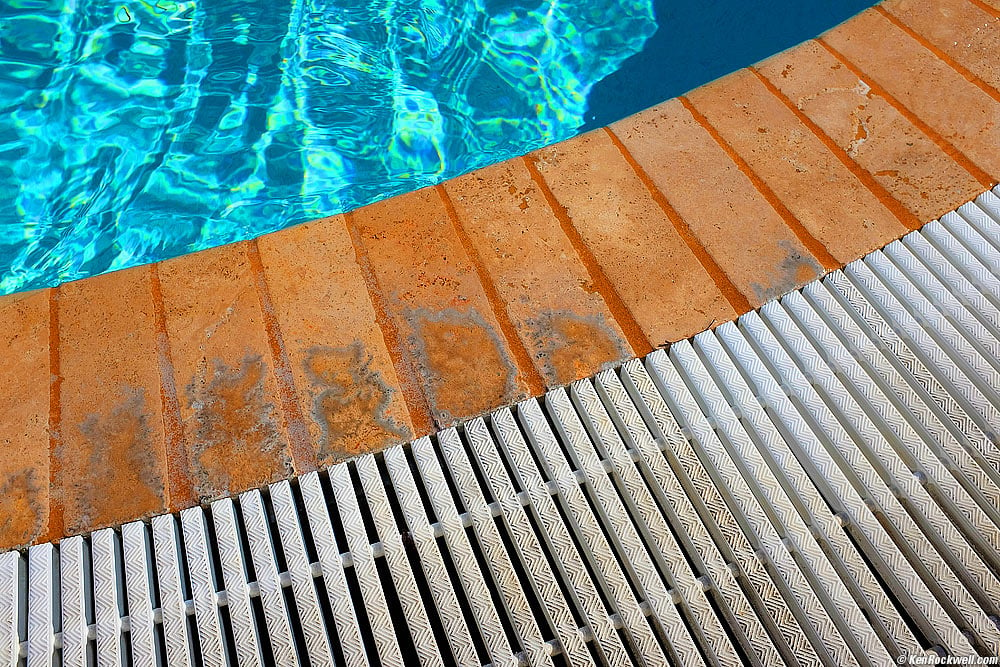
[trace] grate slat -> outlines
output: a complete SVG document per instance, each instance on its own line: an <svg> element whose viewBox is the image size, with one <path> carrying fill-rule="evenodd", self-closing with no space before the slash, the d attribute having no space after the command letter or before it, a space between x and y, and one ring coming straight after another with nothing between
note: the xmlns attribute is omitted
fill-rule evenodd
<svg viewBox="0 0 1000 667"><path fill-rule="evenodd" d="M261 495L258 491L251 491L241 495L239 499L255 571L257 575L257 586L274 660L277 665L295 665L297 660L283 588L282 578L276 560L275 550Z"/></svg>
<svg viewBox="0 0 1000 667"><path fill-rule="evenodd" d="M240 667L259 667L261 664L259 644L250 601L250 590L246 575L247 569L239 538L236 517L232 500L227 498L212 502L211 510L220 558L226 595L226 601L232 623L236 655Z"/></svg>
<svg viewBox="0 0 1000 667"><path fill-rule="evenodd" d="M162 624L165 641L166 663L171 666L191 667L191 647L188 630L186 597L181 583L179 538L175 516L170 515L155 516L151 521L157 576L159 584Z"/></svg>
<svg viewBox="0 0 1000 667"><path fill-rule="evenodd" d="M211 504L0 555L0 666L259 667L263 665L577 665L903 665L905 655L1000 656L1000 187L849 266L725 325L588 378L427 437Z"/></svg>
<svg viewBox="0 0 1000 667"><path fill-rule="evenodd" d="M55 610L56 578L58 574L55 566L56 560L55 546L49 544L33 545L28 551L27 640L27 667L47 667L52 664L55 647Z"/></svg>
<svg viewBox="0 0 1000 667"><path fill-rule="evenodd" d="M623 518L632 517L641 518L636 524L642 543L685 613L695 639L711 664L728 665L740 664L739 656L712 609L705 594L708 581L698 582L683 555L684 545L674 539L671 529L657 508L655 500L629 457L609 415L605 410L593 385L587 379L574 383L570 388L570 397L589 434L592 445L581 443L580 452L585 469L598 480L602 480L601 468L605 468L613 480L620 483ZM557 394L562 401L562 393Z"/></svg>
<svg viewBox="0 0 1000 667"><path fill-rule="evenodd" d="M753 664L775 665L793 659L791 649L782 641L772 642L753 603L740 586L738 575L747 576L740 571L731 550L713 543L711 531L719 528L704 525L692 499L687 496L681 483L658 447L651 431L647 429L640 414L642 408L652 420L652 415L645 403L641 409L632 404L625 386L629 369L623 369L623 378L610 371L602 372L597 379L596 390L620 432L628 438L629 444L617 439L621 452L614 455L624 469L629 465L625 458L635 458L646 485L669 526L678 533L682 549L698 571L705 572L720 594L717 604L722 608L723 621L737 637L739 642ZM726 642L713 637L712 645L726 647ZM678 549L670 560L675 561L682 556ZM633 372L639 373L643 370L640 364Z"/></svg>
<svg viewBox="0 0 1000 667"><path fill-rule="evenodd" d="M62 664L68 667L87 667L87 658L89 624L87 616L87 600L85 579L90 576L85 559L85 551L89 546L83 537L77 536L63 539L59 544L61 611L62 643Z"/></svg>
<svg viewBox="0 0 1000 667"><path fill-rule="evenodd" d="M226 660L223 635L216 596L217 588L210 558L203 510L199 506L181 511L180 516L190 581L194 614L203 662L206 667L224 667Z"/></svg>
<svg viewBox="0 0 1000 667"><path fill-rule="evenodd" d="M270 494L278 530L286 558L292 593L298 613L299 622L305 637L310 664L319 667L333 665L333 659L317 597L312 574L312 568L306 553L301 530L290 485L286 480L271 485Z"/></svg>
<svg viewBox="0 0 1000 667"><path fill-rule="evenodd" d="M401 655L391 623L389 608L375 565L373 549L366 534L360 512L360 508L346 464L339 464L330 469L330 481L336 500L339 514L343 521L353 564L357 574L380 658L383 664L392 665L401 665Z"/></svg>
<svg viewBox="0 0 1000 667"><path fill-rule="evenodd" d="M904 553L898 550L904 535L912 539L920 533L912 519L892 496L892 491L878 471L866 462L847 431L782 346L784 341L771 331L760 316L754 314L740 321L740 330L769 363L770 376L759 367L754 374L759 384L768 394L768 400L789 428L808 429L807 436L785 441L798 458L810 460L833 488L826 501L834 508L838 502L844 502L851 512L850 517L867 540L869 558L879 564L882 575L927 636L951 646L964 647L967 641L934 598L914 566L921 568L923 561L933 556L926 542L919 542L920 556L913 555L908 544ZM886 535L883 522L891 522L894 532ZM723 337L734 334L723 332Z"/></svg>
<svg viewBox="0 0 1000 667"><path fill-rule="evenodd" d="M978 231L980 235L998 251L1000 251L1000 198L992 192L985 192L974 200L960 207L957 211L960 216Z"/></svg>
<svg viewBox="0 0 1000 667"><path fill-rule="evenodd" d="M26 620L27 604L21 599L24 586L26 563L18 552L8 552L0 555L0 663L5 667L16 667L21 657L21 641L24 633L21 629Z"/></svg>
<svg viewBox="0 0 1000 667"><path fill-rule="evenodd" d="M475 461L483 472L501 519L514 537L514 547L519 555L537 599L544 605L550 624L557 634L559 645L572 664L586 664L587 651L583 642L583 634L592 635L593 631L588 625L583 633L574 618L559 584L568 580L560 561L555 561L555 573L550 567L545 554L551 551L545 536L540 541L532 529L529 519L531 510L521 504L498 454L497 446L489 432L484 420L480 418L466 424L465 429Z"/></svg>
<svg viewBox="0 0 1000 667"><path fill-rule="evenodd" d="M397 594L404 612L421 664L431 665L441 660L436 638L406 555L403 540L394 522L389 499L381 479L377 464L372 457L364 457L355 462L369 505L372 509L372 516Z"/></svg>
<svg viewBox="0 0 1000 667"><path fill-rule="evenodd" d="M150 538L145 524L141 522L132 522L121 527L122 561L125 577L125 593L127 597L129 624L129 635L133 661L137 665L162 665L161 658L158 654L155 636L155 618L152 595L153 587ZM65 656L65 645L66 627L64 619L63 626L63 651ZM65 547L61 543L60 550Z"/></svg>
<svg viewBox="0 0 1000 667"><path fill-rule="evenodd" d="M533 618L525 596L522 592L514 567L504 546L496 525L491 519L492 515L477 487L473 473L465 456L459 434L455 429L448 429L438 434L437 442L452 476L457 482L459 492L478 539L483 546L487 560L506 606L505 612L512 617L518 636L528 654L528 661L533 664L543 663L548 652Z"/></svg>

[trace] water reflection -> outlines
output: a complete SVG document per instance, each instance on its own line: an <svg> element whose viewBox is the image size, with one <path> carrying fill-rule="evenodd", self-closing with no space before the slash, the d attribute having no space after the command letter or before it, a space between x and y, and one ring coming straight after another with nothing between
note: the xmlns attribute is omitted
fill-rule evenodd
<svg viewBox="0 0 1000 667"><path fill-rule="evenodd" d="M381 0L202 1L144 0L114 4L93 0L6 0L0 3L0 200L0 293L47 285L246 238L434 182L569 136L583 123L589 88L638 51L656 28L651 0L548 0Z"/></svg>

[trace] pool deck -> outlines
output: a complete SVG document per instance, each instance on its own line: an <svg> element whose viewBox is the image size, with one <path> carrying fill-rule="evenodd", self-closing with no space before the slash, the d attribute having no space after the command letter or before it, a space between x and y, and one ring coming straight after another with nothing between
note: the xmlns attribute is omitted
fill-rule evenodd
<svg viewBox="0 0 1000 667"><path fill-rule="evenodd" d="M813 40L611 126L447 182L340 215L239 243L43 290L0 298L0 345L8 350L0 385L0 548L53 540L235 493L420 435L574 380L725 322L878 248L976 196L1000 180L1000 8L998 0L888 0Z"/></svg>

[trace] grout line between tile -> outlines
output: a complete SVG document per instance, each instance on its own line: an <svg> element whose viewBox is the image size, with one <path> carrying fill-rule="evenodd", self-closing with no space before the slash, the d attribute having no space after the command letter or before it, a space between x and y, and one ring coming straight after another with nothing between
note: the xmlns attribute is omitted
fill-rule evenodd
<svg viewBox="0 0 1000 667"><path fill-rule="evenodd" d="M65 525L64 512L64 494L62 488L62 444L61 429L62 425L61 404L61 388L63 380L60 362L59 307L59 287L49 288L48 300L49 312L49 368L50 372L48 429L49 435L49 502L47 524L47 537L49 541L57 541L63 537Z"/></svg>
<svg viewBox="0 0 1000 667"><path fill-rule="evenodd" d="M787 207L778 196L722 136L701 112L697 110L687 97L681 95L678 99L700 125L705 129L751 181L755 187L782 218L785 223L805 247L819 262L825 271L831 271L841 267L842 263L834 257L821 241L817 239Z"/></svg>
<svg viewBox="0 0 1000 667"><path fill-rule="evenodd" d="M800 109L771 81L753 66L749 70L753 72L770 93L780 100L826 147L853 175L861 181L898 220L907 231L917 230L922 224L920 220L888 191L870 172L859 164L820 127Z"/></svg>
<svg viewBox="0 0 1000 667"><path fill-rule="evenodd" d="M670 203L666 196L656 185L648 174L614 132L608 127L603 127L606 133L649 192L651 196L667 217L681 238L692 252L738 315L752 310L752 306L748 299L736 286L708 250L704 247L688 224Z"/></svg>
<svg viewBox="0 0 1000 667"><path fill-rule="evenodd" d="M150 282L154 311L154 323L156 334L157 358L160 377L161 411L165 439L164 443L168 485L166 503L172 512L197 504L198 500L190 471L176 386L176 381L166 324L165 307L157 262L150 266Z"/></svg>
<svg viewBox="0 0 1000 667"><path fill-rule="evenodd" d="M953 69L975 86L979 88L996 102L1000 102L1000 92L995 89L961 64L922 35L907 25L899 18L880 5L875 5L874 9L880 13L888 20Z"/></svg>
<svg viewBox="0 0 1000 667"><path fill-rule="evenodd" d="M969 0L970 3L976 6L995 17L1000 18L1000 9L991 6L987 3L982 0Z"/></svg>
<svg viewBox="0 0 1000 667"><path fill-rule="evenodd" d="M531 177L556 216L564 233L570 242L588 273L591 279L622 331L636 356L642 356L652 351L653 347L637 320L623 300L573 223L568 211L558 200L544 179L536 164L537 157L527 155L522 157Z"/></svg>
<svg viewBox="0 0 1000 667"><path fill-rule="evenodd" d="M452 201L442 184L433 186L442 201L457 235L476 272L498 324L528 386L531 396L543 393L546 387L545 383L531 356L520 337L503 300L472 241L462 224Z"/></svg>
<svg viewBox="0 0 1000 667"><path fill-rule="evenodd" d="M352 243L356 262L360 269L375 314L375 318L395 369L400 388L416 437L429 434L434 431L434 422L428 400L408 350L404 346L398 329L388 309L385 298L378 281L352 213L348 211L342 215Z"/></svg>
<svg viewBox="0 0 1000 667"><path fill-rule="evenodd" d="M992 188L996 183L988 173L982 169L956 147L948 141L869 76L843 54L827 43L822 37L818 37L815 41L829 52L869 86L872 92L882 97L937 145L956 162L965 169L985 188Z"/></svg>
<svg viewBox="0 0 1000 667"><path fill-rule="evenodd" d="M256 239L246 242L246 251L250 264L272 358L272 363L277 390L284 414L289 445L289 450L297 475L316 469L318 465L316 454L311 442L309 432L303 417L296 390L291 365L275 313Z"/></svg>

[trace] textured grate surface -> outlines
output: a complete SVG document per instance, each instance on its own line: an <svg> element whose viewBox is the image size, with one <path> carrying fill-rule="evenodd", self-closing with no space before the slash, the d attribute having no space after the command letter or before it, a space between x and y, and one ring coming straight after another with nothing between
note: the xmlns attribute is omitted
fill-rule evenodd
<svg viewBox="0 0 1000 667"><path fill-rule="evenodd" d="M902 655L937 654L997 656L1000 643L1000 197L990 192L923 229L737 321L576 384L415 442L213 504L0 556L0 665L584 665L886 665Z"/></svg>

